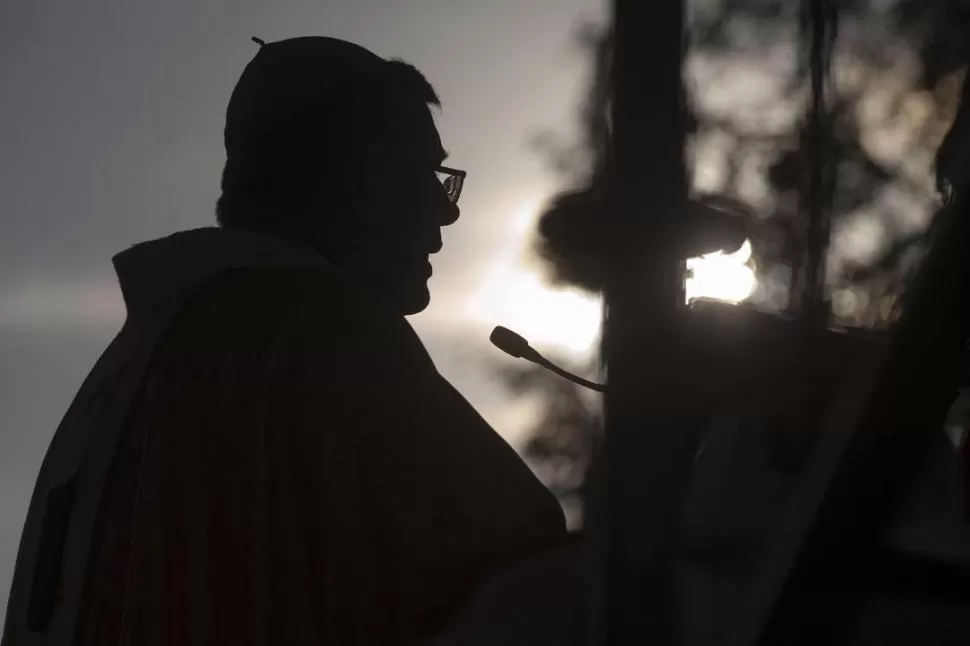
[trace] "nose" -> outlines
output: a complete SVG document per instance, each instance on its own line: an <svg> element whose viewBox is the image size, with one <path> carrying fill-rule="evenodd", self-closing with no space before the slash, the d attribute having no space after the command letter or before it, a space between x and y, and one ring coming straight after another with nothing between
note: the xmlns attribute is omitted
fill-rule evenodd
<svg viewBox="0 0 970 646"><path fill-rule="evenodd" d="M455 223L458 219L460 215L460 210L457 204L446 198L447 202L443 207L440 222L440 226L449 226Z"/></svg>

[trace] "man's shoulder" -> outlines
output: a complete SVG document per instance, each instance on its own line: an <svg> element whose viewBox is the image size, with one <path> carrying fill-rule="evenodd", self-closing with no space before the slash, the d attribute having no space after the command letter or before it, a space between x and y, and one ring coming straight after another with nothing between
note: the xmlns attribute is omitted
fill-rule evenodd
<svg viewBox="0 0 970 646"><path fill-rule="evenodd" d="M351 300L353 295L339 275L327 269L313 266L252 266L228 271L213 280L208 289L209 296L218 296L243 301L270 298L283 302L298 301L310 297L323 297L333 300Z"/></svg>
<svg viewBox="0 0 970 646"><path fill-rule="evenodd" d="M281 323L298 323L300 319L294 319L293 315L299 312L303 317L326 316L332 320L339 320L341 313L350 313L363 307L362 300L339 275L325 269L309 266L256 266L227 271L215 278L188 303L190 309L213 309L228 317L246 317L258 315L263 320L275 313Z"/></svg>
<svg viewBox="0 0 970 646"><path fill-rule="evenodd" d="M262 321L293 340L309 346L338 345L350 350L356 347L361 351L364 343L373 346L408 346L420 354L424 354L424 348L405 319L382 308L338 274L316 267L293 266L289 267L255 267L232 271L213 283L204 298L205 307L220 309L222 317L234 319L239 323Z"/></svg>

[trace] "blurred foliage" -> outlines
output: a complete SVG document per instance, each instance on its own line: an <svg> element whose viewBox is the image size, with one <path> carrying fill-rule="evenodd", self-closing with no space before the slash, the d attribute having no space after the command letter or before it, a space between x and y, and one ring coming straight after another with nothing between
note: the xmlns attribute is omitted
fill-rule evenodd
<svg viewBox="0 0 970 646"><path fill-rule="evenodd" d="M845 324L878 327L892 322L893 305L921 254L922 235L937 207L932 158L952 118L966 50L962 35L968 25L966 3L883 2L856 0L840 3L837 38L829 77L828 104L833 126L828 144L837 182L831 199L832 239L827 272L835 319ZM791 269L798 241L797 229L804 216L804 178L811 162L802 145L808 104L808 67L799 4L778 0L692 0L688 2L690 42L684 68L692 123L688 143L689 170L695 195L715 196L738 205L732 211L749 220L760 289L752 300L761 307L781 311L788 307ZM589 91L580 111L580 140L567 146L547 132L537 139L540 150L563 176L564 190L551 200L538 225L536 247L553 281L600 291L612 237L603 214L609 209L608 160L611 45L609 29L583 24L575 37L591 60Z"/></svg>
<svg viewBox="0 0 970 646"><path fill-rule="evenodd" d="M970 155L952 151L937 160L937 150L954 117L962 77L969 55L970 0L927 2L920 0L846 0L838 4L837 33L827 77L828 149L834 185L828 199L832 227L826 265L827 289L835 323L876 329L888 326L898 316L900 296L924 252L925 234L939 205L935 168L940 161L970 167ZM812 159L804 146L810 91L807 46L801 4L780 0L688 0L689 44L684 66L689 111L688 172L695 195L718 198L747 222L759 287L750 300L759 308L781 312L789 309L792 275L806 203L805 181ZM551 281L600 292L611 247L609 168L611 37L608 27L582 23L575 32L575 41L590 61L588 91L579 111L579 140L569 142L551 132L536 137L535 146L561 176L563 190L552 198L540 217L534 242L537 253L545 261ZM530 365L502 375L512 389L537 393L545 403L525 455L564 501L578 496L588 443L580 438L597 424L596 413L576 388Z"/></svg>
<svg viewBox="0 0 970 646"><path fill-rule="evenodd" d="M921 54L934 31L930 28L939 6L902 18L900 4L856 1L841 3L827 90L828 113L832 123L826 163L834 168L835 186L830 197L832 233L827 263L827 279L836 321L875 328L890 323L897 312L893 306L920 255L922 235L937 207L932 158L946 129L956 96L954 83L943 83L944 74L926 74ZM803 146L808 100L808 69L798 3L698 2L691 16L692 44L686 65L691 105L699 125L691 139L694 186L721 192L747 203L758 219L752 237L761 288L752 300L769 309L787 309L792 263L798 250L798 230L805 215L805 178L814 162ZM930 78L937 80L934 88L925 87Z"/></svg>

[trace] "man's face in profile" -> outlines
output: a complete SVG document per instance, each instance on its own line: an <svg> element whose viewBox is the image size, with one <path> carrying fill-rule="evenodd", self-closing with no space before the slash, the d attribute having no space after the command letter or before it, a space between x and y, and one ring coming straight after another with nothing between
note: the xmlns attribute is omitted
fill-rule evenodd
<svg viewBox="0 0 970 646"><path fill-rule="evenodd" d="M354 232L360 243L352 260L353 270L400 314L409 315L425 310L430 301L428 279L433 275L429 257L442 247L441 228L453 223L459 215L457 206L450 201L435 171L444 159L445 153L430 111L426 105L416 102L387 109L382 123L375 123L375 129L354 156L359 161L354 173L360 180L349 195L355 223Z"/></svg>

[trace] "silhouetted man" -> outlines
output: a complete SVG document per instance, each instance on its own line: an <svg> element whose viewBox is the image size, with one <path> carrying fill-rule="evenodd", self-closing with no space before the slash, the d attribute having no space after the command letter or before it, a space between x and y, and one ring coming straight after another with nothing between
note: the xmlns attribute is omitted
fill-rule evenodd
<svg viewBox="0 0 970 646"><path fill-rule="evenodd" d="M560 507L509 447L441 377L404 317L428 305L429 256L441 248L440 228L455 223L463 173L441 167L445 154L430 111L439 98L419 71L401 61L387 61L353 44L325 38L301 38L264 45L243 73L228 106L225 136L227 159L217 214L220 227L192 230L135 246L114 258L128 312L126 324L89 376L59 428L41 469L22 538L5 627L4 644L369 644L403 643L436 635L493 569L560 544L566 533Z"/></svg>

